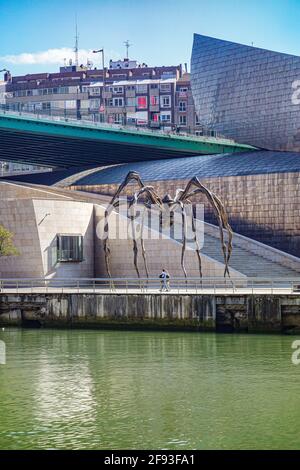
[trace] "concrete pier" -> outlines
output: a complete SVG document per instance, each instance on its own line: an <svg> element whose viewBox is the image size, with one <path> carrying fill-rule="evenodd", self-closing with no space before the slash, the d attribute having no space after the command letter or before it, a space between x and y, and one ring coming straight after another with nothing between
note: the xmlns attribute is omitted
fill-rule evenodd
<svg viewBox="0 0 300 470"><path fill-rule="evenodd" d="M24 294L0 294L0 326L9 325L34 327L95 328L118 328L159 329L203 331L300 333L300 295L296 294L291 295L233 294L228 295L173 294L122 294L46 293L28 293Z"/></svg>

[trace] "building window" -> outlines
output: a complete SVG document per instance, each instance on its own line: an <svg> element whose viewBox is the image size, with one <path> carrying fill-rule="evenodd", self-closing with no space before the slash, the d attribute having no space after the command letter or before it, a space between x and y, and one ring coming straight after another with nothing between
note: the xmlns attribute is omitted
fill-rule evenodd
<svg viewBox="0 0 300 470"><path fill-rule="evenodd" d="M127 91L134 91L135 90L135 86L133 85L127 85L126 88Z"/></svg>
<svg viewBox="0 0 300 470"><path fill-rule="evenodd" d="M161 121L164 122L171 122L171 114L169 113L163 113L165 114L161 114Z"/></svg>
<svg viewBox="0 0 300 470"><path fill-rule="evenodd" d="M119 113L117 114L115 114L114 117L114 123L117 124L122 124L123 122L123 115Z"/></svg>
<svg viewBox="0 0 300 470"><path fill-rule="evenodd" d="M67 87L59 87L58 92L59 90L59 93L63 94L67 94L69 92L69 88Z"/></svg>
<svg viewBox="0 0 300 470"><path fill-rule="evenodd" d="M51 109L51 105L50 102L43 102L42 105L42 110L49 110Z"/></svg>
<svg viewBox="0 0 300 470"><path fill-rule="evenodd" d="M100 95L100 87L91 87L90 90L90 94L93 95Z"/></svg>
<svg viewBox="0 0 300 470"><path fill-rule="evenodd" d="M171 105L171 97L169 95L165 95L160 97L161 101L161 107L164 108L169 108Z"/></svg>
<svg viewBox="0 0 300 470"><path fill-rule="evenodd" d="M126 101L126 105L130 107L135 107L136 105L136 98L134 97L127 97Z"/></svg>
<svg viewBox="0 0 300 470"><path fill-rule="evenodd" d="M157 123L159 122L159 113L152 113L151 117L151 121Z"/></svg>
<svg viewBox="0 0 300 470"><path fill-rule="evenodd" d="M138 96L137 99L137 107L140 109L146 109L147 107L147 96Z"/></svg>
<svg viewBox="0 0 300 470"><path fill-rule="evenodd" d="M115 94L122 94L123 92L123 87L121 86L117 86L119 87L112 87L112 92Z"/></svg>
<svg viewBox="0 0 300 470"><path fill-rule="evenodd" d="M67 235L57 234L57 262L79 262L83 261L83 235Z"/></svg>
<svg viewBox="0 0 300 470"><path fill-rule="evenodd" d="M124 98L113 98L113 106L116 107L122 107L124 106L123 99Z"/></svg>
<svg viewBox="0 0 300 470"><path fill-rule="evenodd" d="M187 107L186 105L188 104L184 101L180 101L179 104L179 111L181 112L185 112Z"/></svg>
<svg viewBox="0 0 300 470"><path fill-rule="evenodd" d="M163 92L169 92L171 89L171 84L169 83L165 83L167 84L160 84L160 90Z"/></svg>
<svg viewBox="0 0 300 470"><path fill-rule="evenodd" d="M99 110L100 106L100 99L91 99L90 102L90 109L95 110Z"/></svg>
<svg viewBox="0 0 300 470"><path fill-rule="evenodd" d="M150 84L150 88L153 89L157 89L158 88L158 84Z"/></svg>
<svg viewBox="0 0 300 470"><path fill-rule="evenodd" d="M200 125L200 121L198 116L197 115L196 113L195 115L195 125L199 126Z"/></svg>
<svg viewBox="0 0 300 470"><path fill-rule="evenodd" d="M150 99L150 103L152 106L156 106L159 105L159 97L157 96L151 96Z"/></svg>
<svg viewBox="0 0 300 470"><path fill-rule="evenodd" d="M186 93L188 90L188 88L186 87L181 87L180 86L179 91L182 92Z"/></svg>
<svg viewBox="0 0 300 470"><path fill-rule="evenodd" d="M187 118L186 115L180 115L179 118L179 124L185 126L186 126L187 122Z"/></svg>
<svg viewBox="0 0 300 470"><path fill-rule="evenodd" d="M136 92L139 93L147 93L148 87L148 85L146 84L138 84L136 87Z"/></svg>

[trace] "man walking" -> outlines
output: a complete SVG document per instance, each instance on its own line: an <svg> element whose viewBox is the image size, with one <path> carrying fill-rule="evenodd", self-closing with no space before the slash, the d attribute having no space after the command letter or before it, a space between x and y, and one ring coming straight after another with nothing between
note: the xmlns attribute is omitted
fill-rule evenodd
<svg viewBox="0 0 300 470"><path fill-rule="evenodd" d="M170 276L168 272L164 269L163 269L159 277L160 277L161 281L161 287L160 291L169 291L169 282Z"/></svg>

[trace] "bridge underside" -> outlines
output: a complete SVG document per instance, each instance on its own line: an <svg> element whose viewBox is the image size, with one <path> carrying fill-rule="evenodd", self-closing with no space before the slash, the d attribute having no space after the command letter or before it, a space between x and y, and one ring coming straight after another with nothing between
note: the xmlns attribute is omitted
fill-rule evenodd
<svg viewBox="0 0 300 470"><path fill-rule="evenodd" d="M241 145L226 139L176 135L134 130L126 128L110 127L103 127L90 123L83 122L59 121L28 116L4 114L0 118L0 160L52 167L66 168L84 166L98 166L140 161L164 159L179 156L188 156L238 152L252 150L252 147Z"/></svg>
<svg viewBox="0 0 300 470"><path fill-rule="evenodd" d="M200 153L180 151L180 152L168 149L163 149L141 145L134 145L104 141L56 136L25 132L17 132L0 129L0 159L14 162L38 165L50 167L59 167L63 168L72 167L77 167L84 164L93 166L131 162L145 160L169 158L176 156L195 155Z"/></svg>

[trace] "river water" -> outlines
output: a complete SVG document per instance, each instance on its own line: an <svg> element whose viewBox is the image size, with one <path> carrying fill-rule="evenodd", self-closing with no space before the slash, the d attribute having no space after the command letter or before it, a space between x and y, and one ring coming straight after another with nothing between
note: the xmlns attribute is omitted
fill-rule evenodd
<svg viewBox="0 0 300 470"><path fill-rule="evenodd" d="M0 365L0 449L295 449L300 448L300 367L291 363L293 337L269 335L242 335L203 333L144 332L72 330L40 330L6 329L0 332L0 339L6 343L6 365Z"/></svg>

